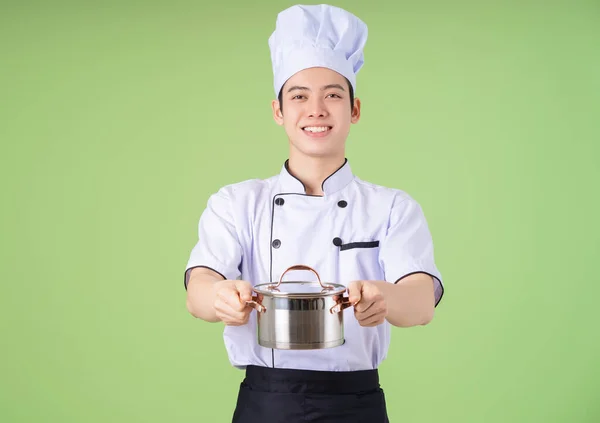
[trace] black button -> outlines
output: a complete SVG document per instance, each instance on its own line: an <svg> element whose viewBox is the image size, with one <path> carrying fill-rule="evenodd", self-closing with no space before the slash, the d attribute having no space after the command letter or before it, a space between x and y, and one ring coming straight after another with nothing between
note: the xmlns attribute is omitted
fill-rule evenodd
<svg viewBox="0 0 600 423"><path fill-rule="evenodd" d="M272 246L277 249L278 248L280 247L281 243L282 242L278 239L276 239L272 242Z"/></svg>
<svg viewBox="0 0 600 423"><path fill-rule="evenodd" d="M275 200L275 204L281 206L284 204L284 199L282 198L278 198Z"/></svg>
<svg viewBox="0 0 600 423"><path fill-rule="evenodd" d="M338 206L342 208L345 208L346 207L348 203L346 201L342 200L338 202Z"/></svg>
<svg viewBox="0 0 600 423"><path fill-rule="evenodd" d="M337 237L333 239L333 244L336 246L340 246L342 244L342 240L338 237Z"/></svg>

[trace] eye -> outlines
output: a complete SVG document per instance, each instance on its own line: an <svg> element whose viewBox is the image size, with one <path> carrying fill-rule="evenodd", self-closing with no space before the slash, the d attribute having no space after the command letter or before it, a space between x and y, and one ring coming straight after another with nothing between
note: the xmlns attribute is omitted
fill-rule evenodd
<svg viewBox="0 0 600 423"><path fill-rule="evenodd" d="M332 93L328 95L328 97L330 96L334 96L336 98L341 98L338 94Z"/></svg>
<svg viewBox="0 0 600 423"><path fill-rule="evenodd" d="M297 95L293 97L292 96L292 100L299 99L305 96L301 95Z"/></svg>

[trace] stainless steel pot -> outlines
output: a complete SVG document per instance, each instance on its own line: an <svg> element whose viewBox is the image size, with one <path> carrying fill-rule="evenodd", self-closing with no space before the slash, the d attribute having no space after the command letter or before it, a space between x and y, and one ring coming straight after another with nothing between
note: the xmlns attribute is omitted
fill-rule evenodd
<svg viewBox="0 0 600 423"><path fill-rule="evenodd" d="M258 294L253 301L246 302L258 311L258 339L259 345L270 348L292 350L321 349L335 347L344 344L344 327L342 310L353 305L349 301L347 297L342 297L347 288L343 284L323 283L318 273L310 267L302 265L295 265L283 272L279 282L256 285L253 290ZM282 281L285 274L292 270L311 270L316 276L318 281Z"/></svg>

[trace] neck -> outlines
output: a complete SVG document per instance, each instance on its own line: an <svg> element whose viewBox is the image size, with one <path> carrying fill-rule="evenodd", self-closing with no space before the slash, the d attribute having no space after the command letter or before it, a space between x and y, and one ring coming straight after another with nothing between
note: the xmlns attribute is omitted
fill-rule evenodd
<svg viewBox="0 0 600 423"><path fill-rule="evenodd" d="M290 156L288 164L288 171L304 184L307 194L323 196L322 184L324 180L340 168L345 162L345 155L326 157L310 157L294 154L290 150Z"/></svg>

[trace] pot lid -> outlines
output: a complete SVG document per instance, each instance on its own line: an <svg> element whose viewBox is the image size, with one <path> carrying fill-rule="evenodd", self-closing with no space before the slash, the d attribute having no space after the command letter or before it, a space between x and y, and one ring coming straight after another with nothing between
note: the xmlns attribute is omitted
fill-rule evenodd
<svg viewBox="0 0 600 423"><path fill-rule="evenodd" d="M285 281L277 283L277 282L261 284L254 287L255 291L266 296L285 297L322 297L341 294L345 292L346 288L343 284L323 283L319 281Z"/></svg>
<svg viewBox="0 0 600 423"><path fill-rule="evenodd" d="M304 265L294 265L283 272L278 282L265 283L255 286L254 290L258 293L269 296L284 297L321 297L340 294L344 293L346 289L345 285L333 283L323 283L318 273L313 269ZM283 282L283 278L289 270L311 270L316 276L319 281L287 281Z"/></svg>

